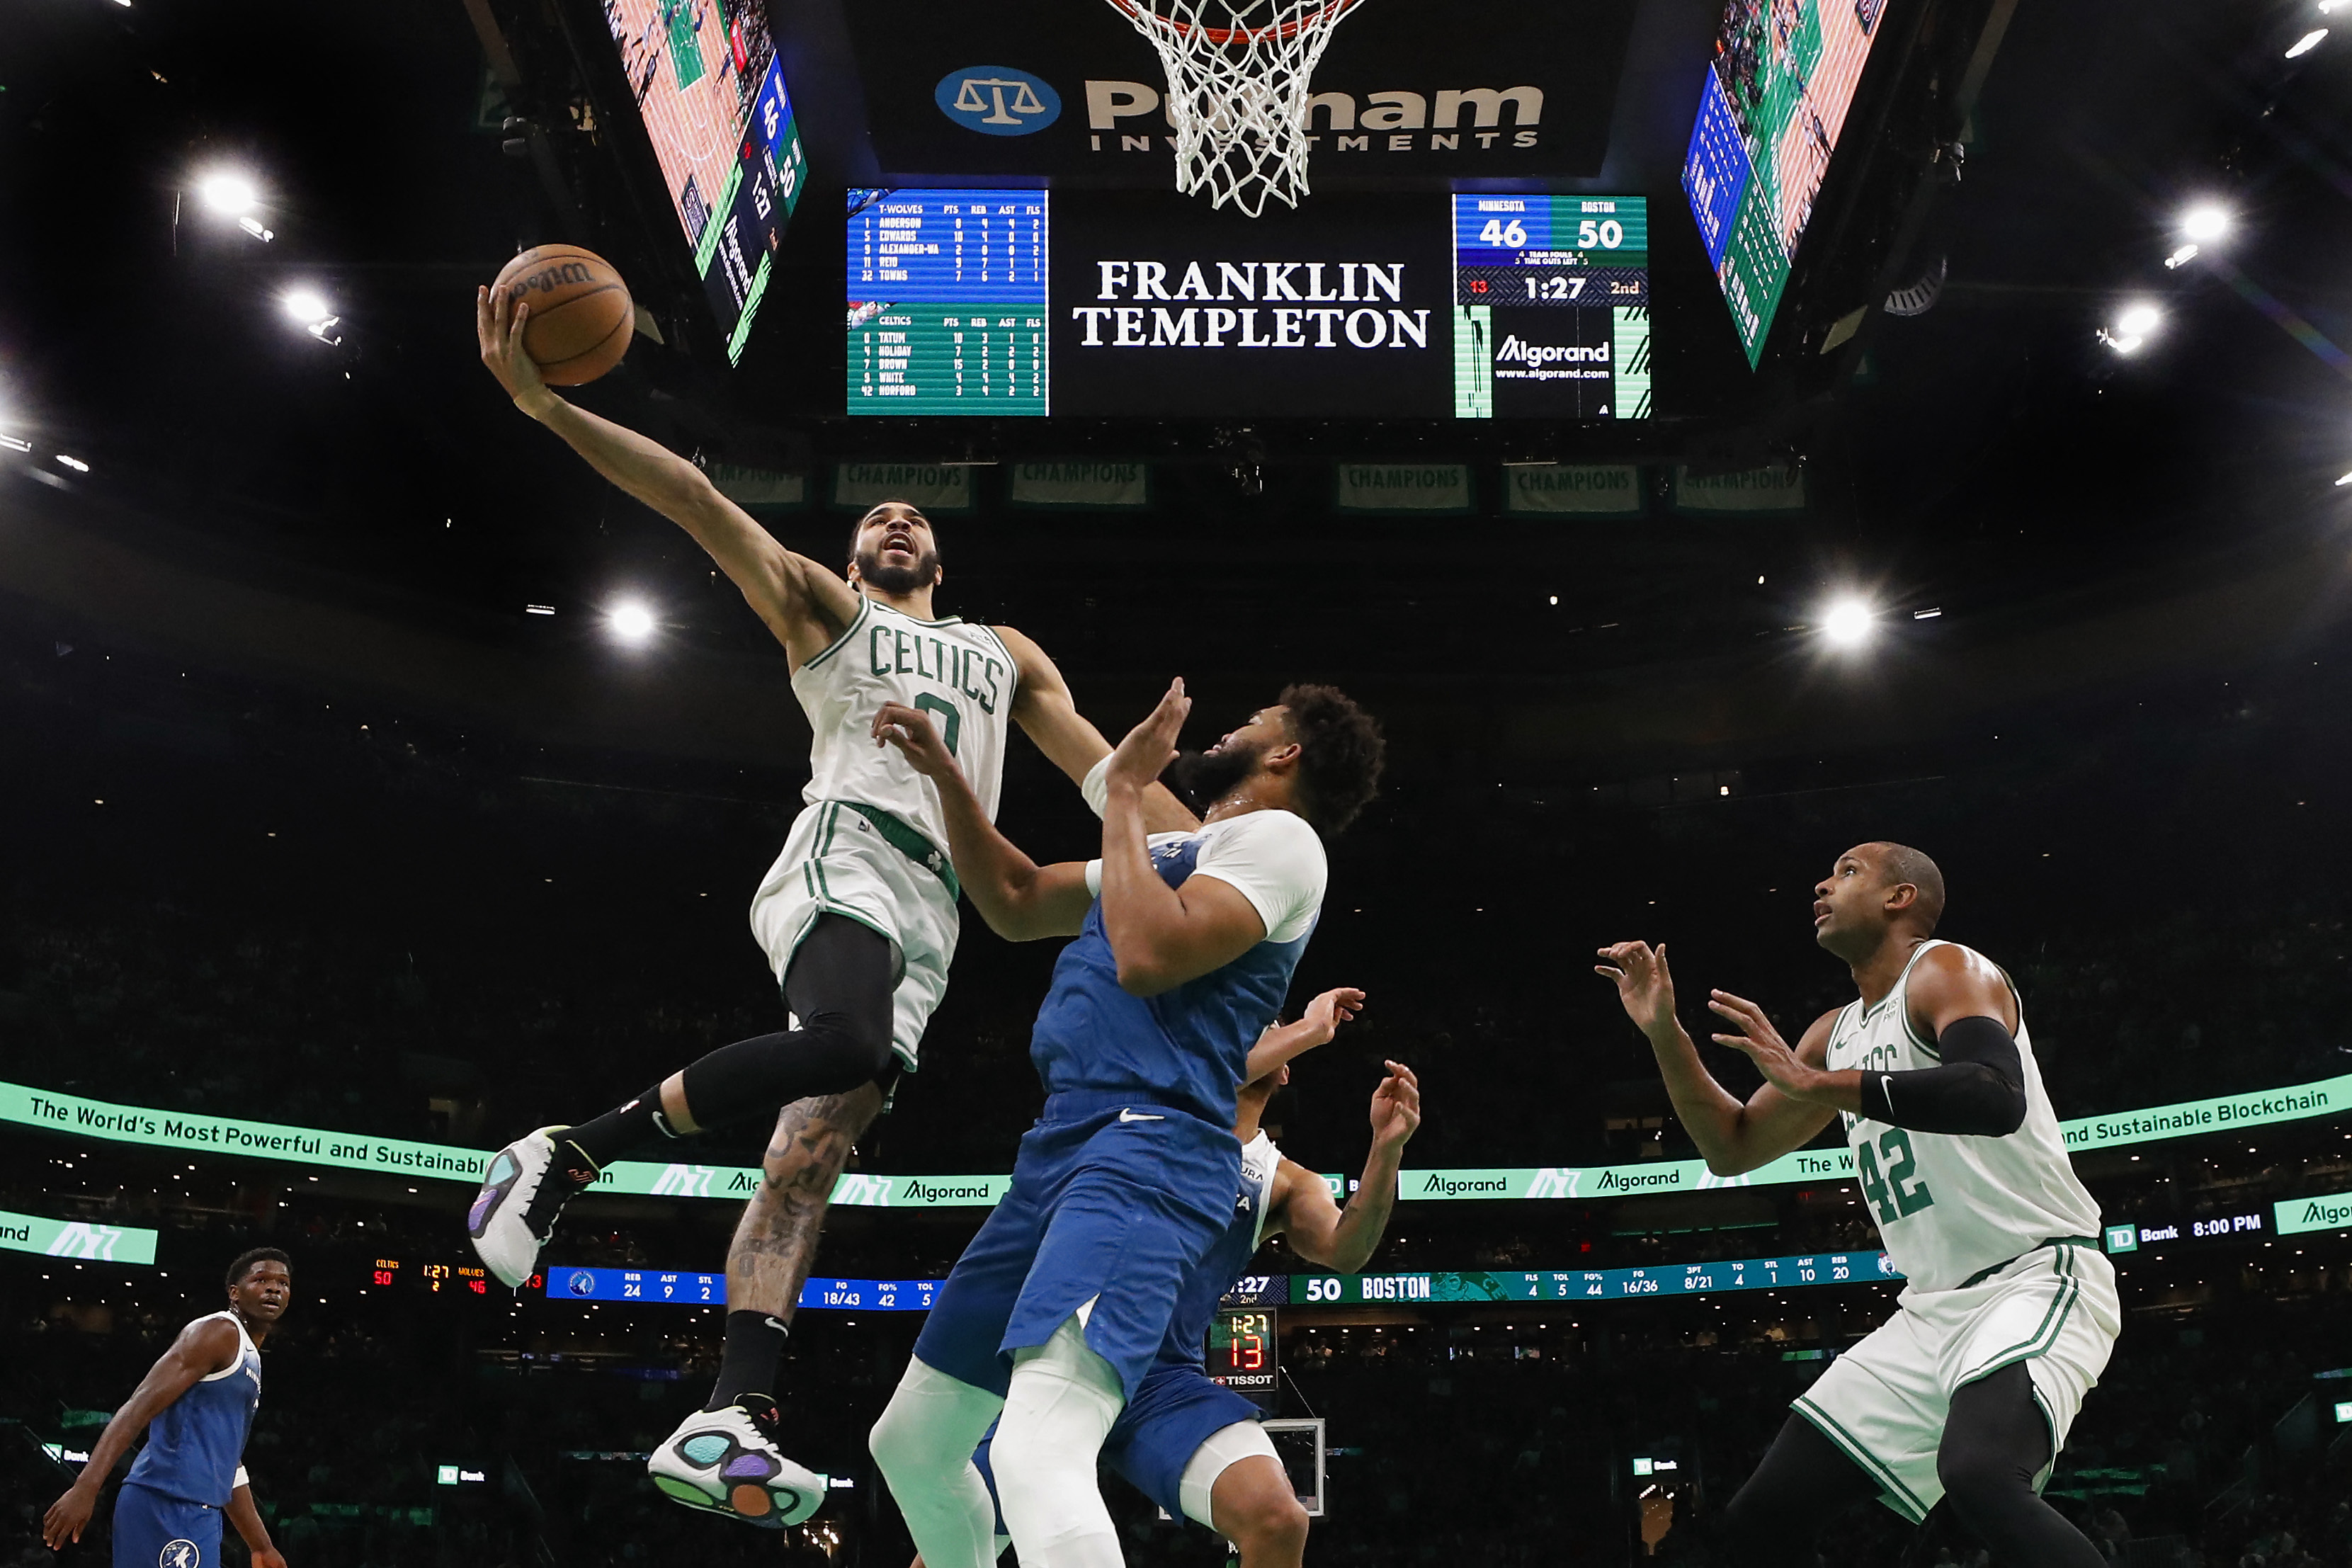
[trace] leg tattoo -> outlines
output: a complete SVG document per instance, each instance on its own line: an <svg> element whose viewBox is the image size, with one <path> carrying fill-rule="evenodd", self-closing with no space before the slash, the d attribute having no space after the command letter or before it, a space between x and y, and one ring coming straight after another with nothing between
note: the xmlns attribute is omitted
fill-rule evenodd
<svg viewBox="0 0 2352 1568"><path fill-rule="evenodd" d="M809 1272L832 1191L849 1157L854 1143L877 1116L885 1100L879 1085L868 1082L845 1094L800 1100L783 1107L765 1155L761 1184L744 1211L729 1250L728 1299L730 1310L764 1312L789 1322Z"/></svg>

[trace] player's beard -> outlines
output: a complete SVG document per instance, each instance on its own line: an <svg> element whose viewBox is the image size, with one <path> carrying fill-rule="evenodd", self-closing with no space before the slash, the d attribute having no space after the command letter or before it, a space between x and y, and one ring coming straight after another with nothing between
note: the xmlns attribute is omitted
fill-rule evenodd
<svg viewBox="0 0 2352 1568"><path fill-rule="evenodd" d="M1256 771L1265 749L1262 744L1236 743L1220 750L1196 752L1180 752L1166 772L1171 788L1194 810L1202 810L1226 795Z"/></svg>
<svg viewBox="0 0 2352 1568"><path fill-rule="evenodd" d="M861 580L887 594L903 595L934 584L940 574L940 559L936 548L925 552L913 566L884 565L878 550L860 552L856 558Z"/></svg>

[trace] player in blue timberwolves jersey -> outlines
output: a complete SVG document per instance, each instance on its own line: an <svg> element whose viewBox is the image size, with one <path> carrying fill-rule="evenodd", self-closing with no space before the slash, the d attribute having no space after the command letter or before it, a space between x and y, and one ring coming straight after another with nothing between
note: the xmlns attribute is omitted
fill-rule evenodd
<svg viewBox="0 0 2352 1568"><path fill-rule="evenodd" d="M77 1482L47 1511L42 1532L52 1550L79 1540L93 1513L105 1479L143 1429L148 1439L118 1493L112 1521L113 1568L215 1568L226 1516L249 1548L254 1568L286 1568L258 1512L240 1458L260 1395L259 1343L282 1316L291 1298L289 1255L273 1248L256 1248L237 1257L226 1274L228 1307L188 1324L108 1424Z"/></svg>
<svg viewBox="0 0 2352 1568"><path fill-rule="evenodd" d="M928 718L908 707L885 706L874 731L938 784L964 888L992 929L1014 941L1070 934L1034 1031L1031 1055L1048 1092L1044 1114L1022 1142L1012 1184L943 1286L871 1447L929 1568L982 1568L994 1558L992 1508L970 1455L1001 1408L993 1460L1006 1523L1025 1568L1102 1568L1123 1561L1095 1473L1104 1438L1157 1358L1184 1282L1228 1228L1241 1167L1233 1120L1251 1047L1275 1016L1320 910L1327 871L1321 836L1340 829L1373 794L1382 751L1376 725L1349 699L1328 688L1296 686L1186 766L1192 795L1205 804L1198 832L1146 836L1141 795L1168 765L1190 704L1179 681L1087 783L1104 816L1101 860L1038 866L994 830Z"/></svg>
<svg viewBox="0 0 2352 1568"><path fill-rule="evenodd" d="M1236 1550L1242 1568L1300 1568L1309 1522L1250 1400L1211 1379L1202 1358L1207 1330L1217 1308L1265 1240L1285 1234L1298 1258L1341 1274L1359 1271L1376 1250L1395 1202L1402 1152L1421 1121L1417 1079L1409 1068L1392 1061L1370 1100L1371 1147L1355 1194L1343 1211L1322 1178L1282 1155L1260 1123L1270 1099L1288 1079L1287 1058L1328 1040L1335 1015L1327 1005L1339 992L1318 998L1299 1023L1274 1032L1253 1052L1252 1064L1278 1063L1240 1090L1234 1135L1242 1147L1242 1178L1229 1227L1184 1286L1160 1356L1111 1429L1101 1459L1175 1518L1189 1519L1213 1529ZM992 1442L984 1442L972 1458L982 1478L992 1487ZM996 1552L1006 1546L1000 1520Z"/></svg>

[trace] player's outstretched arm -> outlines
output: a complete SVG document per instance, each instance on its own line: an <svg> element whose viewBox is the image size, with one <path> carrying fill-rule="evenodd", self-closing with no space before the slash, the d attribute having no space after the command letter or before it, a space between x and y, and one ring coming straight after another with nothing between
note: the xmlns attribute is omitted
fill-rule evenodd
<svg viewBox="0 0 2352 1568"><path fill-rule="evenodd" d="M1307 1052L1332 1040L1339 1024L1351 1020L1363 1005L1365 993L1351 987L1340 987L1322 993L1310 1002L1298 1022L1266 1029L1251 1049L1243 1081L1253 1082Z"/></svg>
<svg viewBox="0 0 2352 1568"><path fill-rule="evenodd" d="M285 1559L276 1549L254 1499L249 1483L241 1482L234 1489L224 1513L248 1548L252 1568L286 1568Z"/></svg>
<svg viewBox="0 0 2352 1568"><path fill-rule="evenodd" d="M236 1328L222 1318L204 1319L186 1326L108 1424L74 1485L47 1510L43 1521L43 1541L54 1551L79 1539L93 1513L100 1492L117 1463L157 1414L169 1406L199 1380L230 1364L239 1353L240 1342Z"/></svg>
<svg viewBox="0 0 2352 1568"><path fill-rule="evenodd" d="M1755 1004L1717 991L1709 1005L1740 1032L1714 1037L1747 1052L1775 1088L1793 1099L1911 1130L1948 1134L1998 1137L2016 1132L2028 1111L2023 1065L2012 1031L2018 1020L2014 996L2001 973L1980 955L1948 943L1923 955L1914 966L1906 989L1911 1027L1935 1039L1941 1065L1903 1071L1823 1070L1821 1053L1790 1052Z"/></svg>
<svg viewBox="0 0 2352 1568"><path fill-rule="evenodd" d="M1092 898L1086 886L1085 864L1072 861L1039 867L995 827L927 714L909 706L887 702L878 710L870 728L876 745L893 745L919 774L932 780L939 790L950 841L949 851L963 889L993 931L1013 942L1074 934L1081 929Z"/></svg>
<svg viewBox="0 0 2352 1568"><path fill-rule="evenodd" d="M1715 1174L1742 1174L1804 1146L1835 1116L1837 1108L1797 1098L1784 1091L1760 1058L1768 1081L1744 1102L1733 1096L1709 1073L1675 1014L1674 988L1663 944L1654 951L1645 942L1620 942L1598 951L1606 963L1594 967L1616 984L1623 1006L1650 1043L1677 1115ZM1790 1053L1759 1011L1754 1016L1782 1055L1816 1070L1824 1058L1832 1014L1826 1014L1808 1030L1796 1053ZM1741 1042L1719 1034L1714 1037L1728 1045Z"/></svg>
<svg viewBox="0 0 2352 1568"><path fill-rule="evenodd" d="M1191 707L1181 679L1175 680L1154 710L1115 748L1107 769L1101 882L1103 919L1122 989L1138 996L1157 995L1221 967L1242 955L1266 936L1266 923L1251 900L1231 882L1195 873L1179 888L1170 887L1152 866L1146 841L1145 792L1174 757L1174 740Z"/></svg>
<svg viewBox="0 0 2352 1568"><path fill-rule="evenodd" d="M1343 1273L1360 1270L1378 1248L1395 1203L1402 1152L1421 1121L1417 1079L1409 1067L1392 1061L1384 1063L1388 1074L1372 1095L1370 1112L1372 1141L1359 1184L1343 1211L1335 1202L1322 1178L1285 1159L1276 1194L1276 1220L1288 1236L1293 1250L1306 1261Z"/></svg>
<svg viewBox="0 0 2352 1568"><path fill-rule="evenodd" d="M1012 716L1048 760L1083 787L1090 773L1111 753L1112 747L1099 731L1076 710L1067 684L1055 664L1033 639L1008 626L993 627L1014 658L1018 678ZM1155 782L1145 790L1144 812L1148 832L1190 832L1202 826L1196 816L1181 805L1165 785Z"/></svg>
<svg viewBox="0 0 2352 1568"><path fill-rule="evenodd" d="M521 342L530 306L485 289L478 292L478 333L482 361L520 410L559 436L607 480L685 529L709 554L786 648L794 668L819 654L845 631L859 608L858 595L839 575L787 549L719 491L694 464L640 434L572 405L547 387Z"/></svg>

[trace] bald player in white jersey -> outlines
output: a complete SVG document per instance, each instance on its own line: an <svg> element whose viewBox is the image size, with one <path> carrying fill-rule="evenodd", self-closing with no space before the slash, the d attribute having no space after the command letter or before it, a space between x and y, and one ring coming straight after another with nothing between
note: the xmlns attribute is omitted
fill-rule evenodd
<svg viewBox="0 0 2352 1568"><path fill-rule="evenodd" d="M775 1439L774 1388L787 1328L812 1261L822 1217L854 1142L880 1110L898 1073L916 1069L924 1026L942 995L958 934L958 886L937 786L870 733L875 713L891 702L927 712L991 817L996 809L1009 726L1017 722L1055 765L1083 784L1111 747L1076 710L1055 665L1021 633L935 616L932 593L943 579L931 524L909 503L878 504L853 530L846 578L783 547L681 456L554 395L520 345L529 307L482 290L477 298L480 357L520 410L552 431L612 483L683 527L725 572L783 647L814 741L806 805L754 898L750 920L781 988L792 1027L715 1049L608 1113L576 1126L541 1128L492 1156L467 1230L487 1268L510 1287L527 1279L564 1203L634 1147L757 1116L778 1115L762 1176L729 1249L726 1348L710 1401L656 1451L648 1466L657 1487L683 1504L770 1528L801 1522L824 1501L826 1479L785 1458ZM1197 820L1157 784L1143 805L1152 831L1197 829Z"/></svg>
<svg viewBox="0 0 2352 1568"><path fill-rule="evenodd" d="M1678 1116L1717 1174L1744 1173L1801 1147L1842 1117L1863 1189L1892 1262L1907 1279L1895 1317L1843 1354L1802 1397L1756 1472L1727 1507L1724 1542L1735 1563L1796 1568L1814 1563L1814 1531L1842 1505L1874 1496L1916 1523L1942 1499L2010 1568L2102 1568L2101 1552L2038 1495L2084 1399L2106 1363L2121 1322L2114 1271L2100 1248L2101 1211L2074 1173L2032 1052L2018 995L2006 973L1973 950L1931 938L1946 900L1941 872L1918 850L1881 841L1849 849L1816 889L1816 940L1851 967L1860 998L1815 1020L1792 1051L1757 1005L1717 990L1708 1004L1733 1029L1712 1037L1746 1052L1767 1079L1743 1104L1711 1077L1678 1021L1664 949L1630 942L1600 950L1626 1009L1652 1044Z"/></svg>

